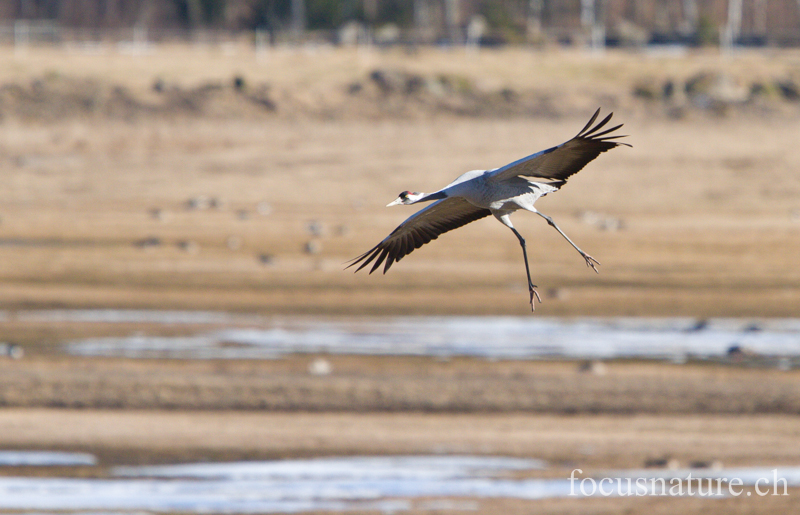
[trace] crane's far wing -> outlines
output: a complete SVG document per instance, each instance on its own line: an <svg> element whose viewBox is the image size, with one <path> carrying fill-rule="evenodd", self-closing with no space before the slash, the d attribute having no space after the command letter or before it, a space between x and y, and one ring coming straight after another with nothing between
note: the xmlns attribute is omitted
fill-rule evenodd
<svg viewBox="0 0 800 515"><path fill-rule="evenodd" d="M564 181L572 175L576 173L602 153L620 145L630 146L629 144L612 141L625 135L608 135L621 127L621 124L601 132L597 132L606 125L612 117L613 112L593 127L592 126L600 112L599 108L583 129L572 139L560 145L539 152L514 162L489 173L488 177L490 181L502 181L518 176L535 177L549 179L556 181Z"/></svg>
<svg viewBox="0 0 800 515"><path fill-rule="evenodd" d="M354 259L348 268L360 263L356 273L375 259L370 274L375 271L385 260L384 274L385 274L395 261L399 261L414 250L431 241L437 239L439 235L462 226L491 214L490 210L474 206L460 197L450 197L438 201L417 212L402 223L393 232L377 245L362 255Z"/></svg>

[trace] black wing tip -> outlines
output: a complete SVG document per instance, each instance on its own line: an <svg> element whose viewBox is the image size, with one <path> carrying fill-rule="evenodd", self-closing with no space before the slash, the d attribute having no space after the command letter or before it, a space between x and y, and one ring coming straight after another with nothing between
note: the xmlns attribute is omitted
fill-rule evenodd
<svg viewBox="0 0 800 515"><path fill-rule="evenodd" d="M625 142L611 141L609 140L613 140L619 138L628 137L628 135L621 135L617 136L614 136L606 138L597 141L612 143L615 146L626 146L632 148L634 147L630 144Z"/></svg>
<svg viewBox="0 0 800 515"><path fill-rule="evenodd" d="M613 111L590 129L581 133L581 137L588 138L606 125L611 119L613 115Z"/></svg>
<svg viewBox="0 0 800 515"><path fill-rule="evenodd" d="M371 270L370 271L370 275L377 269L379 268L386 258L390 251L391 250L387 247L380 249L380 253ZM376 251L376 256L378 253Z"/></svg>
<svg viewBox="0 0 800 515"><path fill-rule="evenodd" d="M576 138L584 139L592 141L613 143L616 145L622 145L632 147L632 145L625 143L607 141L618 138L627 137L627 135L618 135L606 136L617 130L624 126L624 124L620 124L600 132L596 132L604 127L611 119L614 113L610 112L607 116L595 125L592 125L599 115L601 108L598 108L592 116L587 124L578 134Z"/></svg>
<svg viewBox="0 0 800 515"><path fill-rule="evenodd" d="M349 261L349 264L343 269L346 270L356 265L361 265L352 272L356 273L368 266L371 262L373 265L368 274L370 275L378 269L380 265L385 263L383 274L387 272L394 262L399 261L388 246L382 246L379 244L363 254Z"/></svg>
<svg viewBox="0 0 800 515"><path fill-rule="evenodd" d="M594 122L598 116L600 112L601 108L599 106L588 122L578 134L578 136L582 135Z"/></svg>
<svg viewBox="0 0 800 515"><path fill-rule="evenodd" d="M362 259L363 259L364 255L361 255L357 257L349 260L341 264L346 265L344 264L348 265L344 267L343 270L346 270L356 265Z"/></svg>
<svg viewBox="0 0 800 515"><path fill-rule="evenodd" d="M398 262L415 250L436 239L442 234L492 214L489 209L478 209L473 208L463 213L455 213L454 217L440 221L431 221L428 226L408 227L406 233L392 238L403 226L406 222L394 230L390 236L368 251L352 260L345 268L345 270L356 265L361 265L353 272L356 273L368 265L372 264L369 274L373 273L383 264L383 274L387 273L394 263ZM468 205L465 200L463 205Z"/></svg>
<svg viewBox="0 0 800 515"><path fill-rule="evenodd" d="M371 262L375 259L380 250L380 245L377 245L368 251L355 258L351 259L349 263L344 269L344 271L356 265L361 264L353 273L357 273L364 268Z"/></svg>

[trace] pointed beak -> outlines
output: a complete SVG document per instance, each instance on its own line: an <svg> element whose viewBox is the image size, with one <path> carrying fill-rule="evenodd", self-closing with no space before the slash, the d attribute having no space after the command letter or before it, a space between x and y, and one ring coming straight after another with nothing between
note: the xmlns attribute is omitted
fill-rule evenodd
<svg viewBox="0 0 800 515"><path fill-rule="evenodd" d="M387 205L386 207L390 207L395 205L402 204L403 200L401 197L398 197L397 199Z"/></svg>

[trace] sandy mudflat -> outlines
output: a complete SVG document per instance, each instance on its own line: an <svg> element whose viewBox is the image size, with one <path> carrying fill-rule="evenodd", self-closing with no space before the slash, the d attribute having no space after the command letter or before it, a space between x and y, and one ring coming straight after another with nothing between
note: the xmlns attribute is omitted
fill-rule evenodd
<svg viewBox="0 0 800 515"><path fill-rule="evenodd" d="M775 415L751 416L707 416L642 415L632 416L588 415L563 416L540 414L313 413L201 411L13 409L2 410L0 443L7 447L77 449L98 452L104 463L168 461L215 457L297 457L366 454L490 454L543 458L558 468L576 464L590 469L642 467L647 458L673 457L687 467L691 461L721 460L726 466L787 465L800 463L800 449L794 444L800 431L800 421L795 417Z"/></svg>
<svg viewBox="0 0 800 515"><path fill-rule="evenodd" d="M800 449L796 444L800 430L797 417L764 415L759 416L657 415L621 416L595 415L562 416L529 414L443 414L218 412L126 410L3 409L0 413L0 446L7 448L34 448L80 450L98 453L101 467L84 467L78 473L89 476L104 475L105 466L117 464L156 463L202 460L229 460L372 454L479 454L545 458L552 465L548 470L531 473L533 477L567 478L572 468L581 468L587 475L611 468L639 468L650 458L674 458L686 467L691 461L720 461L727 466L774 466L800 463ZM793 489L789 497L760 497L750 500L612 499L527 501L497 500L477 500L483 513L618 513L620 509L633 513L665 513L678 508L687 513L769 513L797 508L800 495ZM65 474L64 469L26 470L31 474Z"/></svg>
<svg viewBox="0 0 800 515"><path fill-rule="evenodd" d="M613 414L717 414L746 415L764 413L794 415L800 413L797 371L696 362L683 365L629 361L607 362L603 376L579 371L579 361L492 361L476 358L454 358L446 362L426 357L392 357L324 356L334 371L330 376L313 376L308 370L316 355L299 355L277 360L229 361L140 360L35 356L20 361L0 360L0 403L7 407L46 407L101 409L167 409L308 411L492 413L521 412L572 414L602 413Z"/></svg>
<svg viewBox="0 0 800 515"><path fill-rule="evenodd" d="M326 356L335 372L328 376L311 376L307 369L314 356L296 356L281 360L245 362L142 360L43 357L1 362L0 396L5 407L0 418L0 446L84 449L107 455L110 461L162 461L194 459L208 451L213 457L281 457L348 454L455 453L497 454L543 458L555 463L578 462L594 467L640 467L647 458L671 456L681 461L721 459L726 465L800 464L797 373L727 365L609 362L604 376L579 372L577 362L488 361L464 358L443 362L428 358Z"/></svg>
<svg viewBox="0 0 800 515"><path fill-rule="evenodd" d="M800 462L800 421L796 414L796 373L732 365L610 362L603 376L579 372L576 362L520 362L455 359L445 362L424 358L326 356L335 371L331 376L310 377L307 366L316 356L296 356L274 361L241 362L75 358L34 356L18 361L2 361L0 393L6 407L0 410L0 448L83 451L98 455L99 466L3 468L4 475L106 477L114 465L366 455L478 454L546 459L550 466L546 470L527 473L530 477L567 478L574 467L596 476L609 469L644 467L649 460L675 460L684 468L696 462L721 463L726 467L795 466ZM558 499L539 501L496 499L452 499L449 512L465 507L485 513L700 513L788 513L797 509L800 496L793 488L789 497L760 497L708 500L667 498L651 499ZM426 499L414 499L412 513L430 512Z"/></svg>

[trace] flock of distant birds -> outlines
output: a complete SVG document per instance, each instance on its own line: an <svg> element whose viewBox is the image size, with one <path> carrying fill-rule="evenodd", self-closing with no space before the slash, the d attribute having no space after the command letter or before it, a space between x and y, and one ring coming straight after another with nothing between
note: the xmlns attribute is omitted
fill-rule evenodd
<svg viewBox="0 0 800 515"><path fill-rule="evenodd" d="M213 209L222 210L227 207L227 203L223 198L199 195L191 197L184 202L185 209L189 211L201 211ZM150 236L133 242L135 246L143 249L162 246L164 242L160 237ZM178 248L188 253L194 254L198 252L200 248L198 243L192 240L181 239L176 242ZM163 208L157 207L149 210L150 218L163 222L167 221L170 216L169 212ZM255 209L256 214L262 216L269 216L272 212L272 205L265 200L257 203ZM235 235L229 235L225 243L230 250L235 251L240 249L242 245L242 237ZM253 211L241 208L234 211L236 218L243 221L249 220L253 216ZM259 262L266 265L273 264L275 260L275 255L267 253L262 253L257 256ZM307 252L310 243L306 243ZM313 233L310 227L309 231Z"/></svg>
<svg viewBox="0 0 800 515"><path fill-rule="evenodd" d="M322 240L327 236L329 232L323 221L312 219L306 222L305 227L308 237L302 247L304 253L310 255L319 254L322 250ZM183 204L185 211L225 210L228 206L227 200L221 198L199 195L188 198ZM256 216L266 217L272 214L273 208L269 201L263 200L255 204L255 209L238 208L233 211L235 218L241 221L247 221ZM135 247L143 249L162 247L165 243L161 237L155 236L149 236L133 242ZM190 254L196 254L200 249L199 244L193 240L181 239L174 243L178 248ZM171 215L169 211L158 206L148 211L149 217L154 220L164 222L168 221ZM226 247L234 252L242 248L243 240L239 235L229 235L225 242ZM264 265L274 265L277 259L275 253L257 253L257 261ZM346 236L350 234L350 227L346 224L339 224L334 229L334 235L339 236Z"/></svg>

